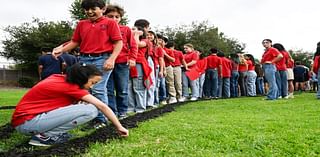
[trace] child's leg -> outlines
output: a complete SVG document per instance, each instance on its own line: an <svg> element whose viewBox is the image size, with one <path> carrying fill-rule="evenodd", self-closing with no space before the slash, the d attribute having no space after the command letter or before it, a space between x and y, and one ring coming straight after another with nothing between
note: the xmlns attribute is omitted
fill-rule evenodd
<svg viewBox="0 0 320 157"><path fill-rule="evenodd" d="M53 110L49 112L40 114L32 119L17 127L15 128L20 132L26 134L42 134L49 137L58 136L78 126L91 120L97 116L98 112L97 108L93 105L89 104L88 105L82 104L79 104L75 105L71 105Z"/></svg>

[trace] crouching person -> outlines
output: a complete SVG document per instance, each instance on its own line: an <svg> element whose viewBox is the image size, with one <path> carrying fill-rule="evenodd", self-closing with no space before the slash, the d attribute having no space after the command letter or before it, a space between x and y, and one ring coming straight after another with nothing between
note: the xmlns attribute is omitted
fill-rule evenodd
<svg viewBox="0 0 320 157"><path fill-rule="evenodd" d="M33 135L29 143L29 144L39 146L49 146L55 144L66 142L71 136L68 131L95 118L97 115L99 110L112 122L120 135L125 137L129 135L128 130L122 126L110 108L98 99L90 94L87 90L91 88L95 84L101 80L102 74L94 65L76 64L69 69L66 75L55 74L40 82L32 88L25 94L16 107L16 108L12 117L12 124L18 132L28 135ZM79 101L87 102L85 103L75 103Z"/></svg>

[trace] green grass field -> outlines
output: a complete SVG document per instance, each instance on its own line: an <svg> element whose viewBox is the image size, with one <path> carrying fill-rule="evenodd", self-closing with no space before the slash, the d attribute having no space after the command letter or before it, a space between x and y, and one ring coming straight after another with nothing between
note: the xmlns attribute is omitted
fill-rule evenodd
<svg viewBox="0 0 320 157"><path fill-rule="evenodd" d="M303 93L294 96L296 98L287 100L283 99L274 101L266 101L261 97L251 97L232 99L213 100L209 101L191 102L183 106L176 108L176 112L168 113L161 117L139 124L139 127L130 130L130 137L123 139L117 139L109 141L105 143L92 143L91 147L87 149L87 153L79 155L88 157L113 156L117 157L124 156L152 156L156 157L161 156L192 156L196 157L203 156L288 156L320 156L320 102L315 97L315 93ZM0 142L0 150L8 150L17 144L27 140L28 137L15 133L10 138ZM0 100L0 104L10 105L14 105L25 91L5 94L1 90ZM12 110L1 110L1 115L0 126L10 121ZM77 134L77 130L73 133Z"/></svg>

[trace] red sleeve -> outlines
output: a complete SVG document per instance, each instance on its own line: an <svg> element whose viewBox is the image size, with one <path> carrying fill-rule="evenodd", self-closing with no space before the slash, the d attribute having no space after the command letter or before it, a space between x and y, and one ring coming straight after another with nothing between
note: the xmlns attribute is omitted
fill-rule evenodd
<svg viewBox="0 0 320 157"><path fill-rule="evenodd" d="M131 60L136 60L138 51L138 47L136 42L134 38L134 35L129 27L126 28L128 28L127 31L128 29L127 33L127 37L130 50L129 49L128 55L128 59Z"/></svg>
<svg viewBox="0 0 320 157"><path fill-rule="evenodd" d="M316 56L314 60L313 66L312 71L313 69L313 72L317 74L319 69L319 58L320 56Z"/></svg>
<svg viewBox="0 0 320 157"><path fill-rule="evenodd" d="M121 34L119 26L116 22L117 21L111 20L109 20L108 30L108 34L109 34L112 41L115 41L122 40Z"/></svg>
<svg viewBox="0 0 320 157"><path fill-rule="evenodd" d="M83 22L84 21L80 21L77 25L76 28L73 33L72 40L74 42L81 43L80 28Z"/></svg>

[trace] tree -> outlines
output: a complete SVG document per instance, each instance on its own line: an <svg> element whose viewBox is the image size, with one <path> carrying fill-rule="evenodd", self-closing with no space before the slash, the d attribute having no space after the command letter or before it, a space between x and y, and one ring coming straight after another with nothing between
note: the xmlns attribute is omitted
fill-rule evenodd
<svg viewBox="0 0 320 157"><path fill-rule="evenodd" d="M71 9L70 7L69 11L71 14L71 18L75 21L77 21L85 19L86 17L84 10L81 8L81 4L82 0L75 0L71 5ZM120 24L125 25L129 23L129 21L127 15L124 15L124 18L123 16L120 22ZM110 4L110 0L106 0L106 4Z"/></svg>
<svg viewBox="0 0 320 157"><path fill-rule="evenodd" d="M195 49L196 49L203 52L203 53L208 54L210 49L210 48L214 47L227 54L237 52L243 51L245 47L245 44L239 43L239 41L235 39L226 37L223 33L218 31L218 28L208 24L208 21L204 21L199 23L194 22L193 21L191 25L182 25L175 28L166 27L165 29L159 30L163 34L169 38L169 39L174 41L176 45L176 49L183 50L183 45L187 43L190 43L194 45Z"/></svg>
<svg viewBox="0 0 320 157"><path fill-rule="evenodd" d="M299 61L304 65L308 67L310 67L311 62L312 64L313 58L313 54L312 52L308 52L301 49L297 49L299 50L288 50L288 51L293 59L294 59L295 63L297 61Z"/></svg>
<svg viewBox="0 0 320 157"><path fill-rule="evenodd" d="M46 47L53 48L60 44L63 42L70 40L73 31L72 28L72 23L64 21L56 22L43 22L38 19L34 19L31 23L24 23L19 26L8 26L3 30L8 33L9 36L3 41L4 51L0 53L3 56L9 59L12 59L18 63L22 67L31 70L35 70L37 67L37 63L41 48Z"/></svg>

